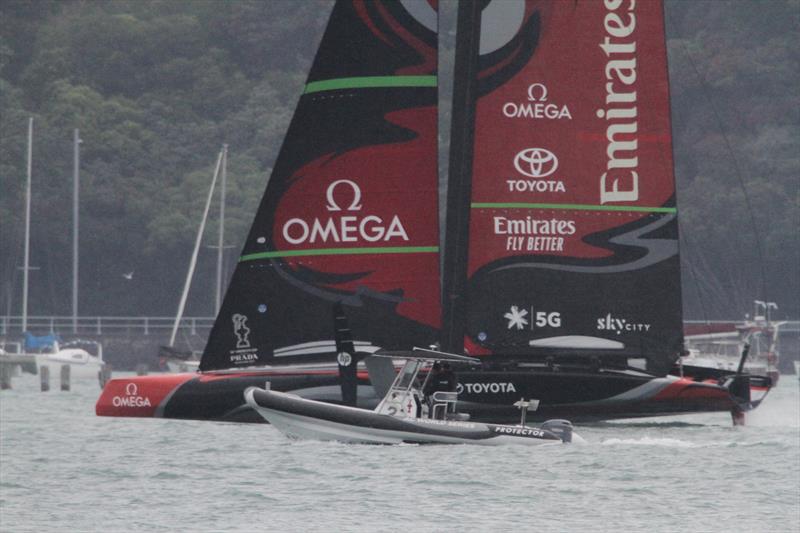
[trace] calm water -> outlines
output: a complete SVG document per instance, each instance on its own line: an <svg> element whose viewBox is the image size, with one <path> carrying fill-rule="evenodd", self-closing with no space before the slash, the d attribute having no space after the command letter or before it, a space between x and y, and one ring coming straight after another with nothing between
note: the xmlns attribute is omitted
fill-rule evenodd
<svg viewBox="0 0 800 533"><path fill-rule="evenodd" d="M418 446L369 446L287 441L270 426L168 420L96 418L93 411L99 390L95 382L75 383L71 392L38 392L36 377L15 378L13 391L0 391L0 531L64 531L478 531L768 531L772 533L800 530L800 398L797 376L785 376L760 409L749 415L747 427L733 428L726 414L698 415L578 427L586 445L540 447Z"/></svg>

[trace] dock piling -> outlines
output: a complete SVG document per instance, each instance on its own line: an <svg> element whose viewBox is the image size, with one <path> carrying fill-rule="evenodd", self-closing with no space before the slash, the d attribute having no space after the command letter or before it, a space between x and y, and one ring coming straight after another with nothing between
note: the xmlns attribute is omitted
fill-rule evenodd
<svg viewBox="0 0 800 533"><path fill-rule="evenodd" d="M0 390L7 390L12 388L12 381L11 379L13 371L13 365L4 363L0 363Z"/></svg>
<svg viewBox="0 0 800 533"><path fill-rule="evenodd" d="M61 365L60 374L60 387L61 391L70 391L70 380L71 368L69 364Z"/></svg>
<svg viewBox="0 0 800 533"><path fill-rule="evenodd" d="M101 368L98 374L99 382L101 389L105 387L106 383L111 379L112 375L112 368L109 363L105 363Z"/></svg>
<svg viewBox="0 0 800 533"><path fill-rule="evenodd" d="M50 372L49 366L43 364L40 368L40 377L41 391L46 392L50 390Z"/></svg>

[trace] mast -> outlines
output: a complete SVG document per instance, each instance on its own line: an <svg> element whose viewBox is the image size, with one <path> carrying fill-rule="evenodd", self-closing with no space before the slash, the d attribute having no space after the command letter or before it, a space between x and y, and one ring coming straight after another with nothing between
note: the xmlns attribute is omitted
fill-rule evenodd
<svg viewBox="0 0 800 533"><path fill-rule="evenodd" d="M183 314L194 271L196 264L203 233L210 207L217 178L219 173L224 152L224 148L220 152L218 156L210 188L208 193L203 215L197 234L194 248L186 278L178 310L175 318L169 344L171 348L174 344L179 324Z"/></svg>
<svg viewBox="0 0 800 533"><path fill-rule="evenodd" d="M458 10L451 134L445 237L446 244L443 265L442 326L442 351L459 354L463 349L468 249L475 111L479 49L480 43L479 32L482 2L459 2Z"/></svg>
<svg viewBox="0 0 800 533"><path fill-rule="evenodd" d="M79 233L79 169L80 147L81 140L79 134L79 130L74 128L73 145L73 152L74 156L73 167L73 273L72 296L72 319L73 333L77 333L78 301L78 289L79 255L78 251Z"/></svg>
<svg viewBox="0 0 800 533"><path fill-rule="evenodd" d="M225 204L226 185L227 173L227 157L228 145L223 143L222 154L222 169L221 178L220 201L219 230L217 261L216 284L215 314L219 313L222 297L222 272L223 262L224 240Z"/></svg>
<svg viewBox="0 0 800 533"><path fill-rule="evenodd" d="M30 227L31 193L32 169L32 154L33 132L33 117L29 117L28 127L27 166L26 201L25 222L24 262L23 267L23 293L22 316L22 332L27 331L28 301L28 297L30 246Z"/></svg>

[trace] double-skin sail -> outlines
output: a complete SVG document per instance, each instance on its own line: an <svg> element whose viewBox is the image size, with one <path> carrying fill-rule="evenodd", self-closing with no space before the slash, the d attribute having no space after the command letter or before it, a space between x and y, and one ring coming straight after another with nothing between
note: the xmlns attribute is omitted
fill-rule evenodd
<svg viewBox="0 0 800 533"><path fill-rule="evenodd" d="M379 1L351 0L336 3L264 195L199 366L202 371L258 365L330 360L335 352L333 310L338 301L350 322L355 349L400 348L436 341L440 322L440 303L437 168L437 14L434 5L424 0Z"/></svg>
<svg viewBox="0 0 800 533"><path fill-rule="evenodd" d="M666 373L682 347L680 281L665 42L662 5L658 0L496 0L460 3L456 64L450 185L446 235L444 285L444 349L457 352L464 348L473 355L497 354L520 358L550 357L645 358L651 371Z"/></svg>

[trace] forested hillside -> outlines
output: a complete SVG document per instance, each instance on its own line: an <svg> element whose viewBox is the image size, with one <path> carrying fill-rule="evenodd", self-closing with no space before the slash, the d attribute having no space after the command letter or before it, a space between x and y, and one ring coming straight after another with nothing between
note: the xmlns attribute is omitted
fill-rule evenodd
<svg viewBox="0 0 800 533"><path fill-rule="evenodd" d="M81 315L172 315L175 311L216 157L222 143L229 145L226 233L228 272L235 260L267 180L332 4L326 0L223 1L219 0L165 1L3 0L0 7L0 314L20 313L26 159L27 117L34 116L32 258L30 313L68 315L71 309L72 137L75 127L81 134ZM752 309L753 298L777 301L782 315L800 316L800 102L799 43L800 3L796 0L750 1L670 1L666 4L676 162L681 220L685 310L689 318L738 318ZM215 251L204 247L187 314L212 315ZM443 29L451 36L454 2L443 2ZM216 245L216 214L212 213L204 244ZM442 49L442 66L452 65L451 48ZM444 69L440 85L447 90L451 73ZM445 133L449 110L443 110L442 125Z"/></svg>

